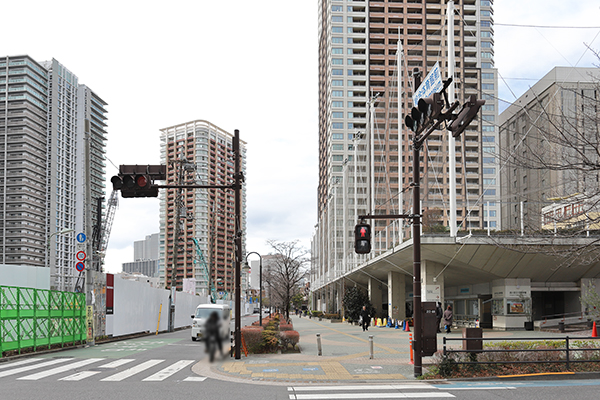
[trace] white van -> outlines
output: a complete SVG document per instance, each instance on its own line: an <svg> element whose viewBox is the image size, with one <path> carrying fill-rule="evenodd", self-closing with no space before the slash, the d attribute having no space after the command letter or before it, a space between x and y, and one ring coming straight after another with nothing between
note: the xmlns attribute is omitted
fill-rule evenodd
<svg viewBox="0 0 600 400"><path fill-rule="evenodd" d="M191 334L192 341L201 340L204 338L204 330L206 321L211 314L216 311L220 317L221 331L221 339L224 341L229 340L230 332L230 310L229 305L221 304L201 304L196 309L195 314L191 316L193 319Z"/></svg>

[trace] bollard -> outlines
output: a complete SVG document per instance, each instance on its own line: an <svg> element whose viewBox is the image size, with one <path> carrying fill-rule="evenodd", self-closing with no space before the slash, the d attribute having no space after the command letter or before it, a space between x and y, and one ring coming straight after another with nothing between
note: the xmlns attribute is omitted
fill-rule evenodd
<svg viewBox="0 0 600 400"><path fill-rule="evenodd" d="M370 357L368 358L372 359L374 358L373 343L373 335L369 335L369 351Z"/></svg>
<svg viewBox="0 0 600 400"><path fill-rule="evenodd" d="M410 363L413 364L414 364L413 353L413 345L412 334L413 333L409 334L409 339Z"/></svg>
<svg viewBox="0 0 600 400"><path fill-rule="evenodd" d="M318 356L322 356L321 338L320 333L318 333L316 334L317 340L318 352Z"/></svg>

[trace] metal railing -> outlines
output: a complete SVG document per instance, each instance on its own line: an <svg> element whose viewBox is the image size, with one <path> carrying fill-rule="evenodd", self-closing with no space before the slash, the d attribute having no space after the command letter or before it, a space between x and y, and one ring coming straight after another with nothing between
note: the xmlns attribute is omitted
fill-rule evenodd
<svg viewBox="0 0 600 400"><path fill-rule="evenodd" d="M6 352L15 351L19 354L25 349L36 351L41 348L49 349L56 344L63 348L65 344L85 341L87 337L86 330L86 305L84 293L65 292L28 288L0 286L0 358L4 356Z"/></svg>
<svg viewBox="0 0 600 400"><path fill-rule="evenodd" d="M551 353L564 352L564 355L559 359L531 360L516 360L480 361L475 357L470 358L470 361L460 361L454 360L455 364L475 365L478 364L532 364L565 363L568 370L571 363L600 362L600 353L596 353L596 358L584 359L580 357L574 357L574 354L589 352L600 352L600 348L577 348L572 346L573 342L580 342L586 340L600 339L597 337L558 337L514 338L451 338L443 337L443 356L446 357L452 354L469 353L533 353L540 352ZM483 341L522 341L532 343L546 340L555 342L560 340L565 342L564 348L513 349L483 349ZM447 341L461 341L466 342L473 341L480 346L467 346L472 348L460 350L447 347ZM476 350L472 347L478 347Z"/></svg>

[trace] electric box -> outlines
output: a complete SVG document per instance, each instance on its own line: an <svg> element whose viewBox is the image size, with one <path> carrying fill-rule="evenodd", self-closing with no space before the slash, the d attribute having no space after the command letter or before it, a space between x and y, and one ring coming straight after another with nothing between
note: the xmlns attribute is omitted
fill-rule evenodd
<svg viewBox="0 0 600 400"><path fill-rule="evenodd" d="M421 302L422 328L422 356L432 356L437 350L437 330L436 307L436 302Z"/></svg>

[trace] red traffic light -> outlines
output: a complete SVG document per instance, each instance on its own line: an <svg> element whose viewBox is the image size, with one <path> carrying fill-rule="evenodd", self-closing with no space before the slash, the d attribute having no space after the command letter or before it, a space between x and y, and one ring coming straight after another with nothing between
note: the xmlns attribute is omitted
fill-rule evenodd
<svg viewBox="0 0 600 400"><path fill-rule="evenodd" d="M150 182L147 176L145 175L138 175L136 178L136 182L137 186L141 188L145 188L149 183Z"/></svg>

